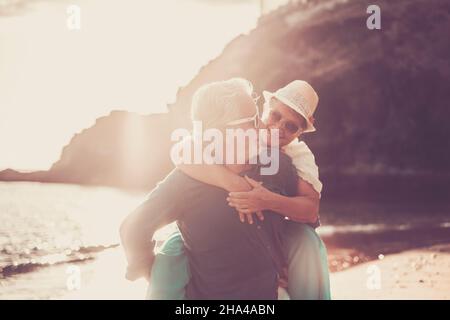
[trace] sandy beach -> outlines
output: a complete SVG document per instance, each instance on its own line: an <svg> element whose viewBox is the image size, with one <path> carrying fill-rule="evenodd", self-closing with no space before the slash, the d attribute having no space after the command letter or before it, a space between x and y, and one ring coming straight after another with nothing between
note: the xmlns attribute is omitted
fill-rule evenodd
<svg viewBox="0 0 450 320"><path fill-rule="evenodd" d="M410 250L395 254L385 256L380 259L359 265L344 271L333 273L331 277L331 286L333 299L386 299L390 300L403 299L431 299L446 300L450 299L450 244L444 244L421 249ZM378 274L380 281L379 286L375 285Z"/></svg>
<svg viewBox="0 0 450 320"><path fill-rule="evenodd" d="M444 244L425 248L410 250L395 254L380 257L380 259L361 264L344 271L332 273L331 280L332 298L336 300L347 299L354 299L358 300L371 299L450 299L450 244ZM83 272L90 281L82 286L80 290L71 292L61 298L66 299L144 299L147 285L145 281L128 282L123 277L124 261L119 250L115 249L105 253L96 261L83 267Z"/></svg>

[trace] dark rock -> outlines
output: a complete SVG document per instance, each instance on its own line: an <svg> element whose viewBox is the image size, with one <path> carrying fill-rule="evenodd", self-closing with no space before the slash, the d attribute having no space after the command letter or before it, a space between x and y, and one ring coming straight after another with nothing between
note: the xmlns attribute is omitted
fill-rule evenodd
<svg viewBox="0 0 450 320"><path fill-rule="evenodd" d="M0 180L36 179L51 181L147 188L166 175L172 166L169 159L170 133L174 128L189 126L189 110L192 94L200 85L213 81L237 76L247 78L253 82L257 91L276 89L295 79L306 79L317 89L320 97L319 108L316 116L318 132L305 137L316 156L325 184L325 192L341 196L351 192L368 193L372 195L409 190L437 192L445 197L450 174L450 110L448 106L450 99L450 42L447 34L450 29L450 2L445 0L381 0L376 2L381 8L382 30L370 30L366 29L366 7L374 1L310 1L291 4L261 18L258 27L247 35L241 35L228 44L221 55L207 64L189 84L178 91L176 103L170 105L168 114L142 116L122 111L114 111L110 115L98 119L95 125L74 136L68 146L64 147L61 157L48 172L28 174L6 171L0 173Z"/></svg>

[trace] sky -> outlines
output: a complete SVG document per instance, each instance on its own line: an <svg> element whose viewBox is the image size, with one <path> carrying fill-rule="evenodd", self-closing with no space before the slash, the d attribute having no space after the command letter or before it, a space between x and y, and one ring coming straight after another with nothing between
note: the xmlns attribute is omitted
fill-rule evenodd
<svg viewBox="0 0 450 320"><path fill-rule="evenodd" d="M178 87L187 84L203 65L220 54L225 45L238 34L247 32L255 27L259 13L259 1L243 1L167 0L161 1L135 0L131 2L123 0L36 1L26 10L17 14L0 17L0 169L11 168L19 170L46 170L59 158L62 147L68 143L74 134L92 125L97 117L109 114L111 110L126 110L143 114L165 112L167 103L173 102ZM70 30L67 26L67 8L71 3L80 7L80 30Z"/></svg>

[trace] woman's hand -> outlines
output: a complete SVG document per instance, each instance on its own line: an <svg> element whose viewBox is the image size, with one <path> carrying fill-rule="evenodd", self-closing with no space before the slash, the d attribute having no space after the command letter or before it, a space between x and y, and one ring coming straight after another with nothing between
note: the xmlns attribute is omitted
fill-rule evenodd
<svg viewBox="0 0 450 320"><path fill-rule="evenodd" d="M243 223L246 216L249 223L252 224L253 220L252 214L255 213L260 220L264 219L262 212L263 210L268 209L268 203L271 198L272 192L262 186L262 183L245 176L246 181L254 188L250 191L246 192L230 192L227 200L230 206L234 207L239 213L240 218Z"/></svg>

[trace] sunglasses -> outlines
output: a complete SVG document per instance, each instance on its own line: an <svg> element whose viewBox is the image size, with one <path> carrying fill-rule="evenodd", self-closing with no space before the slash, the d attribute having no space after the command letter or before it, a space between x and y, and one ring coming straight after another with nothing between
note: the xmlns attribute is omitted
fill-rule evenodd
<svg viewBox="0 0 450 320"><path fill-rule="evenodd" d="M279 112L275 110L270 110L269 115L269 122L273 123L277 123L281 122L280 127L287 131L290 134L294 134L298 132L301 129L299 125L298 125L294 122L290 120L284 120L283 117L280 112Z"/></svg>

